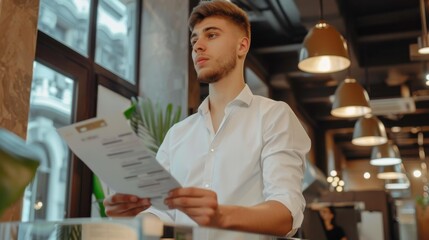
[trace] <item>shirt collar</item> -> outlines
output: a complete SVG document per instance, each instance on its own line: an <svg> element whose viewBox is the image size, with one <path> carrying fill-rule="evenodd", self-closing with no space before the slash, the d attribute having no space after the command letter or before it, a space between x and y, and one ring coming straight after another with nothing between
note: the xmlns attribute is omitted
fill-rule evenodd
<svg viewBox="0 0 429 240"><path fill-rule="evenodd" d="M250 106L251 103L254 95L247 84L245 84L245 86L236 98L226 105L228 106L239 105L243 105L247 107ZM206 97L199 107L197 111L201 114L207 114L209 111L209 97Z"/></svg>

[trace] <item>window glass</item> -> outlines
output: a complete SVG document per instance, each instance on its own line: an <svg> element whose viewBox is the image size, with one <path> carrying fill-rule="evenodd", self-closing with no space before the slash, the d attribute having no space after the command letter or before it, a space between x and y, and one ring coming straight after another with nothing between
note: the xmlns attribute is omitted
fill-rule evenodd
<svg viewBox="0 0 429 240"><path fill-rule="evenodd" d="M45 33L83 55L88 57L88 46L89 24L89 13L91 0L40 0L39 16L38 21L38 28Z"/></svg>
<svg viewBox="0 0 429 240"><path fill-rule="evenodd" d="M136 0L99 0L97 15L97 28L96 41L95 62L105 68L118 75L129 82L135 84L136 46L136 27L137 23L136 10Z"/></svg>
<svg viewBox="0 0 429 240"><path fill-rule="evenodd" d="M73 80L35 61L34 65L32 86L31 87L29 120L27 134L27 142L36 150L40 157L41 163L34 180L26 189L24 195L24 202L22 216L22 221L33 221L38 219L51 220L62 220L66 212L66 196L68 173L70 158L68 148L56 131L56 128L72 124L72 112L75 84Z"/></svg>

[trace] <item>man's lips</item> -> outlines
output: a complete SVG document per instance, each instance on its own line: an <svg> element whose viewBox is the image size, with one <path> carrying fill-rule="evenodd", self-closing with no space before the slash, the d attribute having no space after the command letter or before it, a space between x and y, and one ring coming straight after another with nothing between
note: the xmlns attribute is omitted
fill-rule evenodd
<svg viewBox="0 0 429 240"><path fill-rule="evenodd" d="M197 65L201 65L207 61L209 59L206 57L197 57L195 61L196 66Z"/></svg>

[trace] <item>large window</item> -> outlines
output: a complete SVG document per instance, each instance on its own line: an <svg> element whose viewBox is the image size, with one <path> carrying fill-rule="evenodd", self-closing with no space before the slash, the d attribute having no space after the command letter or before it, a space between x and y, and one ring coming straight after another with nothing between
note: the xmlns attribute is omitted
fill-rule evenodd
<svg viewBox="0 0 429 240"><path fill-rule="evenodd" d="M89 23L90 17L90 0L41 0L39 10L38 28L45 33L83 55L88 56Z"/></svg>
<svg viewBox="0 0 429 240"><path fill-rule="evenodd" d="M135 82L135 78L134 71L136 66L135 62L136 48L135 39L136 41L136 21L132 21L136 18L136 1L129 1L113 0L99 0L99 4L97 14L97 34L95 59L96 63L117 74L126 80L134 84Z"/></svg>
<svg viewBox="0 0 429 240"><path fill-rule="evenodd" d="M97 90L102 86L128 99L137 95L138 81L137 55L139 30L141 0L40 0L38 27L39 29L36 50L36 60L34 64L28 131L28 141L38 152L42 161L35 179L29 186L24 194L23 220L34 220L38 219L57 220L72 217L87 217L91 216L92 173L76 156L72 155L55 130L59 127L96 116L97 106Z"/></svg>
<svg viewBox="0 0 429 240"><path fill-rule="evenodd" d="M71 79L54 70L35 61L34 66L33 77L30 100L30 110L28 127L27 132L27 141L39 154L41 161L41 165L38 170L35 180L30 185L25 192L22 220L29 221L38 219L55 220L62 220L67 210L66 205L66 198L67 180L69 169L69 162L70 158L68 149L57 132L56 128L69 125L72 119L72 102L74 94L75 82Z"/></svg>

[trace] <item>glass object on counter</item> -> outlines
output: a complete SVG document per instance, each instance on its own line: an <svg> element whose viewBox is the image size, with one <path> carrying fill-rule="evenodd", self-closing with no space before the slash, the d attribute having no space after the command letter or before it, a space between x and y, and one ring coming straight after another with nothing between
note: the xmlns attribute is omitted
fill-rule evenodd
<svg viewBox="0 0 429 240"><path fill-rule="evenodd" d="M63 221L47 221L25 222L4 222L0 223L0 240L21 239L31 239L36 240L40 239L55 240L72 240L76 239L83 240L121 240L125 239L130 240L154 240L165 239L188 240L194 240L204 239L208 236L211 239L218 239L227 240L231 239L262 240L274 240L287 239L265 235L203 227L175 226L163 226L163 223L155 217L146 216L143 218L139 217L133 218L81 218L67 219ZM168 229L171 231L163 231Z"/></svg>

